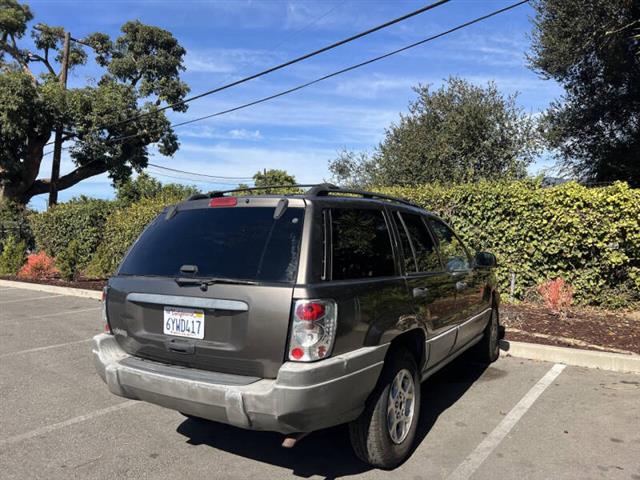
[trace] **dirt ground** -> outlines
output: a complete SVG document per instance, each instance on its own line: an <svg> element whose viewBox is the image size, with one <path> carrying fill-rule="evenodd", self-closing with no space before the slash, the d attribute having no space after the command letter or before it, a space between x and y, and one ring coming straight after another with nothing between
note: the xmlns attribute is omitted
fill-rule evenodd
<svg viewBox="0 0 640 480"><path fill-rule="evenodd" d="M637 313L605 311L596 309L583 309L575 308L569 311L565 318L553 313L548 309L539 305L521 303L523 304L504 304L501 309L501 321L506 328L506 338L510 340L603 351L640 353L640 320Z"/></svg>

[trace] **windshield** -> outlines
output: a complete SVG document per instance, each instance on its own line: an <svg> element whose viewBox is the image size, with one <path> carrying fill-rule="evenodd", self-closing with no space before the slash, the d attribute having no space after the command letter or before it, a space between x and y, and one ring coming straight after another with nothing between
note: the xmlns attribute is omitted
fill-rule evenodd
<svg viewBox="0 0 640 480"><path fill-rule="evenodd" d="M279 219L274 219L274 208L261 207L241 208L210 208L179 210L172 218L166 219L164 214L159 215L143 233L134 245L122 264L118 274L130 275L181 276L180 267L184 265L196 265L198 269L195 276L245 279L267 282L293 282L297 270L304 213L304 208L288 208Z"/></svg>

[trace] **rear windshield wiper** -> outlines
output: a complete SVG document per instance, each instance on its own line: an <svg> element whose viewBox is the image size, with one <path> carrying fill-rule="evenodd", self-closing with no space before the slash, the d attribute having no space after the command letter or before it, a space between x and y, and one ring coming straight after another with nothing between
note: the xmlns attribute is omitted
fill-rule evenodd
<svg viewBox="0 0 640 480"><path fill-rule="evenodd" d="M248 280L227 278L209 277L205 278L185 277L176 277L175 282L180 286L185 286L198 285L202 290L206 290L209 285L220 284L254 285L258 285L259 282Z"/></svg>

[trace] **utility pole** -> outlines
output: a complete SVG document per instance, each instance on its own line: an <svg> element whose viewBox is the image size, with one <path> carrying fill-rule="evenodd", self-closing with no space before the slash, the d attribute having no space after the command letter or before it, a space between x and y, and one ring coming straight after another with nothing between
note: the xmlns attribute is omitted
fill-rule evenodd
<svg viewBox="0 0 640 480"><path fill-rule="evenodd" d="M63 126L60 122L56 127L55 133L54 146L50 184L50 192L48 206L50 207L56 205L58 193L57 186L57 182L59 178L61 157L63 138ZM65 32L64 37L63 55L59 80L64 90L66 90L67 82L67 77L69 65L69 54L71 37L69 32Z"/></svg>

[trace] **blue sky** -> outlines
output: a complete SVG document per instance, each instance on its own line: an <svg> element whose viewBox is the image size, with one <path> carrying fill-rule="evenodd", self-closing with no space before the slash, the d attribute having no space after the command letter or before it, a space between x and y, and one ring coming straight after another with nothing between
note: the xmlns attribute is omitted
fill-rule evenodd
<svg viewBox="0 0 640 480"><path fill-rule="evenodd" d="M563 92L552 80L543 80L527 68L526 61L533 10L527 5L409 51L273 101L238 112L176 129L182 146L172 159L155 154L151 162L168 167L220 176L251 177L258 169L281 168L295 175L300 183L314 183L330 177L326 165L342 148L372 151L383 137L385 128L393 122L415 96L411 87L420 83L438 86L448 75L458 75L481 85L493 80L504 93L519 92L518 104L532 114L542 111ZM428 1L336 0L137 0L30 0L37 21L67 27L77 39L97 30L117 37L121 24L133 18L170 30L187 50L185 80L196 94L315 49L425 5ZM512 3L508 0L454 0L449 3L399 24L294 66L192 103L185 114L170 113L173 121L183 121L250 101L291 87L434 34ZM109 179L104 175L87 180L60 193L61 201L82 194L105 198L114 196ZM195 178L150 168L149 172L163 182L192 183L205 191L234 186L201 182ZM73 70L69 86L84 84L89 79L99 78L100 72L93 64ZM551 164L545 154L529 170L534 174ZM30 205L41 210L47 202L44 195L33 199ZM68 158L63 155L62 174L74 168ZM49 158L42 165L41 176L50 176Z"/></svg>

